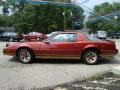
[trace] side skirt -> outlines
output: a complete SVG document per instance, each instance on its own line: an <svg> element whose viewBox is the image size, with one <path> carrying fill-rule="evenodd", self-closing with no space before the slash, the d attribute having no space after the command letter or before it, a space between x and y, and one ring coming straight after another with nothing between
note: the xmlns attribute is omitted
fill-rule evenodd
<svg viewBox="0 0 120 90"><path fill-rule="evenodd" d="M80 55L79 57L77 56L35 56L35 58L42 59L80 59Z"/></svg>

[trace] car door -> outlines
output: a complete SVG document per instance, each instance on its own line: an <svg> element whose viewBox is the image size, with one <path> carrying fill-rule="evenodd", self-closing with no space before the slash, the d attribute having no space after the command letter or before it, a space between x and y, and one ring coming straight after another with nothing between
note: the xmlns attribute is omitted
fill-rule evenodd
<svg viewBox="0 0 120 90"><path fill-rule="evenodd" d="M45 58L79 58L80 56L78 52L77 51L77 44L76 40L77 34L75 33L62 33L58 34L44 42L41 46L40 50L40 54L38 54Z"/></svg>

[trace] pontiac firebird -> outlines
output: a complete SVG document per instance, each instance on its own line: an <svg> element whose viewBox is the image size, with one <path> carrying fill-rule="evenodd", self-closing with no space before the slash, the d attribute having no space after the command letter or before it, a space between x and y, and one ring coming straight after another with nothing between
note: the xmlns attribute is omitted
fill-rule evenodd
<svg viewBox="0 0 120 90"><path fill-rule="evenodd" d="M101 57L106 56L113 56L117 54L118 52L118 51L114 42L109 40L107 41L103 41L93 36L88 35L88 34L77 32L59 32L49 37L41 42L36 41L30 42L21 42L9 45L6 46L3 50L3 54L5 55L9 55L16 56L18 60L19 60L23 63L27 64L33 62L35 58L44 59L78 59L82 60L87 64L94 65L92 64L97 64L100 60Z"/></svg>

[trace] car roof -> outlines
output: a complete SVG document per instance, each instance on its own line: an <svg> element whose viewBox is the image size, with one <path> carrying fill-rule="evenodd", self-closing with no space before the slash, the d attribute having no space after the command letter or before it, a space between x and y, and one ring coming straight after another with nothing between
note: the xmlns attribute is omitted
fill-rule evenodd
<svg viewBox="0 0 120 90"><path fill-rule="evenodd" d="M80 32L56 32L59 33L66 33L64 34L72 33L70 34L74 33L75 34Z"/></svg>

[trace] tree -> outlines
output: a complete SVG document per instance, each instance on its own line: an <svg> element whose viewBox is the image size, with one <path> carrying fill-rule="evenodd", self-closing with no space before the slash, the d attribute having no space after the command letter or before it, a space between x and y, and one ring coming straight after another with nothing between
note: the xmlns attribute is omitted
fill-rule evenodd
<svg viewBox="0 0 120 90"><path fill-rule="evenodd" d="M4 7L3 8L3 10L2 10L4 15L8 15L9 13L9 9L8 11L9 7L9 4L5 1L0 1L0 6Z"/></svg>
<svg viewBox="0 0 120 90"><path fill-rule="evenodd" d="M66 25L67 27L65 28L70 29L72 28L72 15L71 17L70 13L73 12L73 17L76 19L81 19L82 22L83 20L83 9L80 7L72 8L74 7L63 7L51 4L43 5L36 5L26 4L24 8L24 10L19 10L15 11L13 15L12 16L14 21L14 25L17 29L18 32L22 32L27 33L34 30L35 31L41 32L44 33L49 33L57 30L58 31L63 31L64 29L64 18L63 13L65 9L65 17L66 17L65 19L67 23ZM79 27L82 28L82 25Z"/></svg>
<svg viewBox="0 0 120 90"><path fill-rule="evenodd" d="M107 2L104 3L99 5L96 5L94 8L94 10L93 12L90 16L90 20L87 21L86 26L92 30L94 32L98 30L99 30L114 31L112 30L117 31L118 31L120 27L119 26L118 24L120 23L120 15L119 17L120 13L114 14L115 10L116 11L120 11L120 3L115 3L111 4ZM118 15L118 17L116 21L114 18L115 14L116 15ZM113 13L113 15L109 16L109 13L110 14ZM105 16L105 18L101 17L99 16ZM107 14L108 16L106 16Z"/></svg>
<svg viewBox="0 0 120 90"><path fill-rule="evenodd" d="M11 6L13 10L13 11L12 15L8 16L5 16L8 18L5 18L11 21L4 20L6 21L5 25L14 26L18 32L23 33L27 33L32 31L36 31L44 33L49 33L55 31L63 31L64 29L64 21L66 21L66 29L72 29L73 20L76 21L80 20L81 23L76 27L73 28L78 29L83 27L83 14L84 12L82 8L78 6L72 6L74 5L68 6L62 6L51 4L44 4L36 5L30 4L28 1L30 0L6 0L5 4L9 7ZM65 10L65 19L63 13ZM72 11L72 15L71 17L71 13ZM6 5L1 4L4 6ZM3 17L5 15L4 13Z"/></svg>

